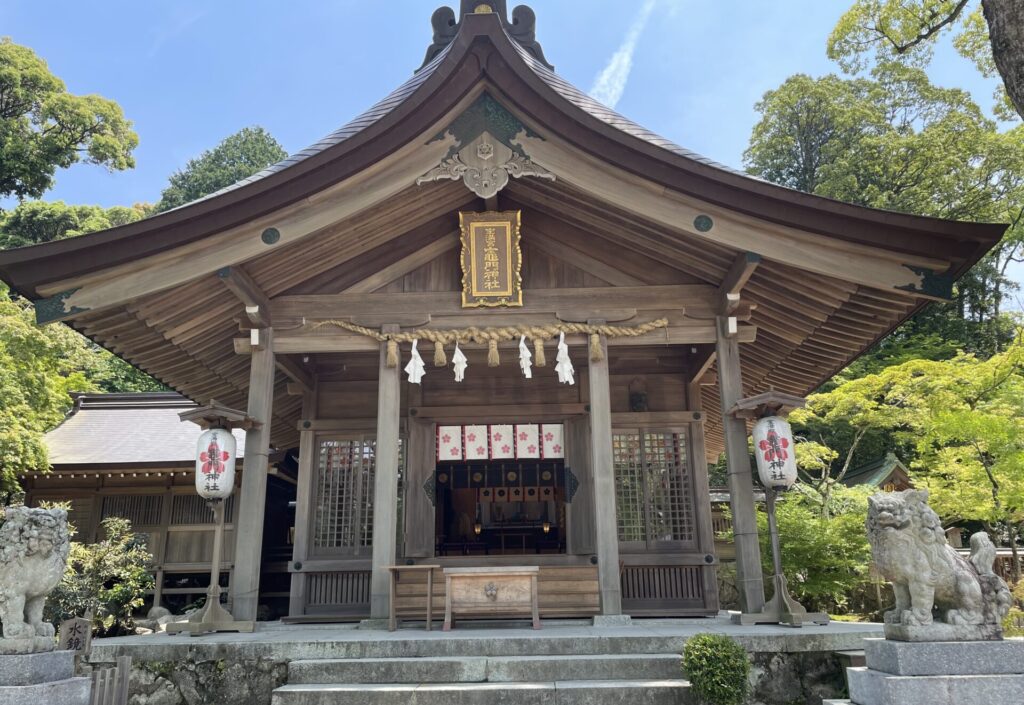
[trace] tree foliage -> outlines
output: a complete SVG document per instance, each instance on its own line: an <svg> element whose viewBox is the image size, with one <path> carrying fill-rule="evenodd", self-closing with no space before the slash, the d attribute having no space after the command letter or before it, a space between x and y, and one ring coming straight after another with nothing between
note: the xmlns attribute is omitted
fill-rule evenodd
<svg viewBox="0 0 1024 705"><path fill-rule="evenodd" d="M856 0L849 10L841 17L828 41L828 55L850 73L859 72L874 62L881 64L895 60L910 66L924 67L931 61L937 39L947 32L954 32L953 44L961 55L973 62L985 77L1002 76L1003 84L996 94L997 113L1005 119L1024 115L1024 16L1024 9L1018 0L862 0Z"/></svg>
<svg viewBox="0 0 1024 705"><path fill-rule="evenodd" d="M841 613L847 609L853 596L863 592L870 581L869 568L871 556L865 530L869 489L837 486L829 494L827 511L822 512L822 497L805 484L798 484L776 504L776 514L782 548L782 566L791 592L807 609ZM764 575L772 575L770 537L765 512L758 512L758 519Z"/></svg>
<svg viewBox="0 0 1024 705"><path fill-rule="evenodd" d="M231 185L285 158L288 153L263 127L246 127L224 140L214 148L189 161L185 168L171 175L169 185L163 192L155 210L161 212L180 206Z"/></svg>
<svg viewBox="0 0 1024 705"><path fill-rule="evenodd" d="M810 396L807 407L790 415L798 436L797 457L808 487L826 501L869 438L876 446L861 461L877 458L880 450L896 447L913 471L914 483L931 491L931 505L947 520L981 521L997 538L1003 535L1016 551L1016 539L1024 522L1024 419L1020 413L1024 396L1024 342L1019 338L1003 352L984 360L972 354L960 354L948 361L912 360L864 377L843 382L831 390Z"/></svg>
<svg viewBox="0 0 1024 705"><path fill-rule="evenodd" d="M117 170L132 168L135 163L132 154L138 143L138 137L117 103L96 95L77 96L67 92L65 85L31 49L15 44L7 37L0 40L0 196L38 198L53 185L55 172L81 161Z"/></svg>
<svg viewBox="0 0 1024 705"><path fill-rule="evenodd" d="M960 348L990 355L1005 346L1012 334L1012 325L1002 313L1016 286L1006 275L1007 267L1024 253L1024 125L1003 132L984 114L965 91L934 86L922 70L891 62L875 66L869 78L844 79L833 75L815 79L799 73L765 95L757 105L761 118L754 128L745 158L749 172L782 185L835 199L876 208L951 219L1012 223L1003 242L958 282L953 304L929 306L905 328L876 349L856 373L918 357L949 358Z"/></svg>
<svg viewBox="0 0 1024 705"><path fill-rule="evenodd" d="M0 214L0 249L7 249L59 240L126 224L140 220L146 216L150 207L144 204L137 204L131 207L116 206L111 208L83 205L67 205L63 202L29 201L21 203L11 210Z"/></svg>
<svg viewBox="0 0 1024 705"><path fill-rule="evenodd" d="M153 588L153 576L148 572L153 559L144 542L132 532L130 522L126 519L111 517L101 523L101 540L88 544L72 542L67 569L63 578L46 601L47 619L56 625L66 619L92 613L95 633L99 636L115 636L132 633L134 625L132 614L143 605L146 590Z"/></svg>

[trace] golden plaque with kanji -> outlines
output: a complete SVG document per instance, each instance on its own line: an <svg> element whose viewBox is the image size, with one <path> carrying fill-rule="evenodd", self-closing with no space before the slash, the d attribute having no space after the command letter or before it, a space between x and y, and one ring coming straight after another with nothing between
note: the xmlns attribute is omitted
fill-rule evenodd
<svg viewBox="0 0 1024 705"><path fill-rule="evenodd" d="M522 306L521 250L520 245L520 210L506 212L460 213L463 282L462 307L507 307Z"/></svg>

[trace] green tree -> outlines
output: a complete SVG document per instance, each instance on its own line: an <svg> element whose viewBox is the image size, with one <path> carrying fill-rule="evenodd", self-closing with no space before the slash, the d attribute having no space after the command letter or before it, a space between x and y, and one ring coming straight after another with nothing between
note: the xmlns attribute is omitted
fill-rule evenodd
<svg viewBox="0 0 1024 705"><path fill-rule="evenodd" d="M896 59L908 65L923 66L931 60L936 40L947 31L955 32L954 45L960 54L973 62L986 77L1001 76L1003 84L997 95L997 112L1008 120L1014 111L1024 118L1024 3L1016 0L856 0L849 10L841 17L828 41L828 55L849 72L855 72L865 67L870 59L882 63Z"/></svg>
<svg viewBox="0 0 1024 705"><path fill-rule="evenodd" d="M1024 125L1004 131L984 115L965 91L933 86L922 70L892 62L875 66L870 78L792 76L756 104L762 118L755 126L744 158L750 173L786 186L859 205L937 217L1013 224L1002 243L958 283L953 303L929 307L907 327L876 349L859 371L920 356L951 357L959 348L990 354L1002 348L1012 336L1012 325L1003 314L1006 300L1016 286L1006 275L1008 266L1024 254Z"/></svg>
<svg viewBox="0 0 1024 705"><path fill-rule="evenodd" d="M141 203L131 207L117 206L105 209L99 206L68 206L64 202L29 201L21 203L11 210L0 214L0 250L59 240L126 224L140 220L147 215L150 206Z"/></svg>
<svg viewBox="0 0 1024 705"><path fill-rule="evenodd" d="M1014 556L1012 578L1020 581L1018 542L1024 522L1024 419L1021 414L1024 397L1024 342L1019 341L1004 352L984 361L967 354L946 362L925 362L911 366L915 374L907 384L918 387L911 395L921 406L920 420L912 425L917 457L913 465L915 483L930 489L932 507L945 518L980 521L995 537L1005 536Z"/></svg>
<svg viewBox="0 0 1024 705"><path fill-rule="evenodd" d="M31 49L15 44L7 37L0 40L0 196L38 198L53 185L55 172L80 161L104 166L112 170L122 170L134 167L133 151L138 143L138 137L117 103L96 95L78 96L68 93L64 84Z"/></svg>
<svg viewBox="0 0 1024 705"><path fill-rule="evenodd" d="M144 542L132 532L130 522L126 519L111 517L103 521L101 527L101 540L90 545L72 541L67 569L63 578L47 600L47 619L56 625L65 619L92 613L95 633L99 636L114 636L133 633L133 612L143 606L145 591L152 588L153 578L149 571L153 559Z"/></svg>
<svg viewBox="0 0 1024 705"><path fill-rule="evenodd" d="M786 493L776 505L776 514L782 548L782 567L793 596L810 610L834 612L847 610L854 596L865 593L870 581L870 549L864 528L866 522L868 489L839 487L829 494L827 512L821 512L821 495L799 482L792 490ZM766 513L758 512L758 518L764 576L772 575L770 538Z"/></svg>
<svg viewBox="0 0 1024 705"><path fill-rule="evenodd" d="M258 126L244 128L224 140L214 148L189 161L185 168L173 174L169 180L169 185L163 192L155 210L161 212L180 206L231 185L285 158L288 152L264 129Z"/></svg>

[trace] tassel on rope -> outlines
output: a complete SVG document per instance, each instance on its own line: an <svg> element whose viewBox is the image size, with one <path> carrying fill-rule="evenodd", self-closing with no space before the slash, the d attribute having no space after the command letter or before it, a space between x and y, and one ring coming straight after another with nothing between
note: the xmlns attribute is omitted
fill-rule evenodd
<svg viewBox="0 0 1024 705"><path fill-rule="evenodd" d="M396 340L388 338L387 342L386 351L386 366L389 368L394 368L398 366L399 362L398 344Z"/></svg>
<svg viewBox="0 0 1024 705"><path fill-rule="evenodd" d="M438 340L434 342L434 354L433 361L435 367L443 367L447 365L447 360L442 341Z"/></svg>
<svg viewBox="0 0 1024 705"><path fill-rule="evenodd" d="M498 349L498 341L495 339L490 339L488 346L488 367L498 367L500 364L500 357Z"/></svg>
<svg viewBox="0 0 1024 705"><path fill-rule="evenodd" d="M590 361L597 362L604 360L604 355L599 334L593 332L590 336Z"/></svg>
<svg viewBox="0 0 1024 705"><path fill-rule="evenodd" d="M537 367L546 367L546 359L544 349L544 342L542 338L534 338L534 365Z"/></svg>

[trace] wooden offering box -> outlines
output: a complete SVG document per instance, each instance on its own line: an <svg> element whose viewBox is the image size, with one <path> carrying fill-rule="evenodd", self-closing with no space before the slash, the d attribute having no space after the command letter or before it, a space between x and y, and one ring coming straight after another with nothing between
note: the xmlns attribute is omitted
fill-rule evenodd
<svg viewBox="0 0 1024 705"><path fill-rule="evenodd" d="M444 631L449 631L452 627L455 615L482 617L502 617L531 615L533 629L540 629L537 592L538 567L505 567L445 568L446 594Z"/></svg>

